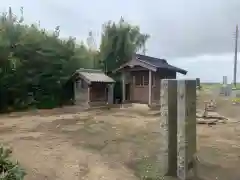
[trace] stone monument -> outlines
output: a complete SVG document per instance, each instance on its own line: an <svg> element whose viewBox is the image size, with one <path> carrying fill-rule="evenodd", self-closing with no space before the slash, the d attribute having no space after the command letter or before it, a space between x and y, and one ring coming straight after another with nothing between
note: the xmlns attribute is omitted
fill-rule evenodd
<svg viewBox="0 0 240 180"><path fill-rule="evenodd" d="M161 127L161 131L163 134L164 142L163 146L164 146L163 160L164 166L164 175L168 176L177 177L183 180L187 180L190 170L194 168L195 164L196 146L196 80L173 80L165 79L161 81L161 120L162 122Z"/></svg>

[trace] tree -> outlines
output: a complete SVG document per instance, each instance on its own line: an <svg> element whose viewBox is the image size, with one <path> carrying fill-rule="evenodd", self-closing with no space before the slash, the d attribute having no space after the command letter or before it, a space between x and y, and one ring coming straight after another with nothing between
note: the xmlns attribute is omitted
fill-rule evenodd
<svg viewBox="0 0 240 180"><path fill-rule="evenodd" d="M147 40L148 40L150 36L148 34L144 34L140 32L140 28L137 26L130 25L129 23L125 22L123 18L121 18L119 22L115 23L110 21L109 22L104 24L103 27L102 38L101 36L100 52L103 66L106 71L110 71L117 68L118 67L130 59L133 55L135 53L142 50L143 50L145 54L145 44Z"/></svg>
<svg viewBox="0 0 240 180"><path fill-rule="evenodd" d="M30 106L45 107L54 107L60 105L61 97L62 87L75 70L82 67L85 68L90 56L90 52L83 43L79 46L75 43L75 38L70 37L65 40L59 38L60 28L58 25L52 34L36 25L27 25L23 24L23 16L19 19L13 15L10 7L8 13L3 13L0 17L0 111L5 111L9 108L19 109L26 108Z"/></svg>
<svg viewBox="0 0 240 180"><path fill-rule="evenodd" d="M94 32L90 31L87 39L87 43L89 52L90 57L89 55L90 60L89 62L93 63L91 64L92 68L99 68L99 61L98 57L99 51L97 50L97 46L96 41L93 35L93 33Z"/></svg>
<svg viewBox="0 0 240 180"><path fill-rule="evenodd" d="M22 7L20 19L13 14L10 7L8 13L3 13L0 16L0 111L5 112L9 110L23 109L31 107L42 108L50 108L58 106L67 102L63 101L63 88L68 80L75 71L80 68L103 68L110 71L118 67L123 63L130 59L136 51L144 50L145 44L149 36L141 33L139 27L133 26L121 19L118 23L110 22L104 24L101 41L100 50L97 50L95 40L92 33L89 33L89 37L87 40L88 47L82 42L78 44L73 36L66 39L60 39L60 27L58 26L51 32L41 28L40 23L29 25L24 24L23 11Z"/></svg>

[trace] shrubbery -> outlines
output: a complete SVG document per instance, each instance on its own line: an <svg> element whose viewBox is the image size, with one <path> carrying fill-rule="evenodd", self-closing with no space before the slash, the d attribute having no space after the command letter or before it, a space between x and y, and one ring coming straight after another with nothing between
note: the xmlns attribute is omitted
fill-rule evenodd
<svg viewBox="0 0 240 180"><path fill-rule="evenodd" d="M118 23L112 22L105 23L102 30L99 50L94 44L94 39L92 33L89 33L88 42L88 47L82 43L78 44L75 38L71 37L67 39L63 39L59 37L61 27L57 26L53 32L48 31L42 28L37 24L28 25L24 24L24 17L16 18L9 7L9 12L0 14L0 112L19 110L30 108L52 108L68 103L72 97L68 94L73 90L67 90L66 83L73 73L79 68L100 68L105 71L110 71L118 67L130 59L134 53L142 49L145 51L145 43L150 36L141 33L139 27L130 24L121 19Z"/></svg>
<svg viewBox="0 0 240 180"><path fill-rule="evenodd" d="M10 158L11 153L12 153L11 149L2 147L0 147L0 180L23 180L25 175L26 175L25 171L21 168L18 162L13 162Z"/></svg>

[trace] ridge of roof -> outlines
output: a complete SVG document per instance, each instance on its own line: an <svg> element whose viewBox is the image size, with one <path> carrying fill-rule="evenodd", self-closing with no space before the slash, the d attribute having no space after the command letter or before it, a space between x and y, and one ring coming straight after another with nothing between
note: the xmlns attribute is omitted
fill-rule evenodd
<svg viewBox="0 0 240 180"><path fill-rule="evenodd" d="M139 54L135 54L135 56L136 58L141 60L144 61L149 61L147 62L155 61L165 63L166 63L168 62L164 59L153 57L145 55Z"/></svg>
<svg viewBox="0 0 240 180"><path fill-rule="evenodd" d="M95 73L104 73L102 70L98 69L91 69L79 68L81 69L77 69L76 72L82 72Z"/></svg>
<svg viewBox="0 0 240 180"><path fill-rule="evenodd" d="M80 75L86 79L89 83L92 82L99 82L114 83L115 81L114 79L110 77L101 70L95 69L87 69L81 68L77 70L76 70L75 74L78 73L76 74Z"/></svg>

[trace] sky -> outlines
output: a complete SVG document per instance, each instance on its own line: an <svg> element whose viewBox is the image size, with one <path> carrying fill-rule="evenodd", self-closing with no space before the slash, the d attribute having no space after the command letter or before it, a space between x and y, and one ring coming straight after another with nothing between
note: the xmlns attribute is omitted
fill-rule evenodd
<svg viewBox="0 0 240 180"><path fill-rule="evenodd" d="M69 0L65 1L57 0L8 0L0 3L0 11L7 11L9 6L11 6L14 14L20 14L20 7L24 7L24 13L25 23L40 23L43 28L53 31L55 27L59 25L61 30L60 34L62 37L75 36L79 41L86 40L89 31L92 31L97 41L100 37L102 24L110 20L117 21L122 17L127 21L135 25L139 25L142 32L150 35L150 38L146 45L147 49L146 55L162 58L166 58L170 64L186 69L189 73L183 78L201 78L201 82L221 82L224 75L228 76L228 82L231 83L233 75L234 47L234 37L236 24L240 22L240 0L146 0L84 0ZM240 81L240 63L238 63L238 69L237 80Z"/></svg>

